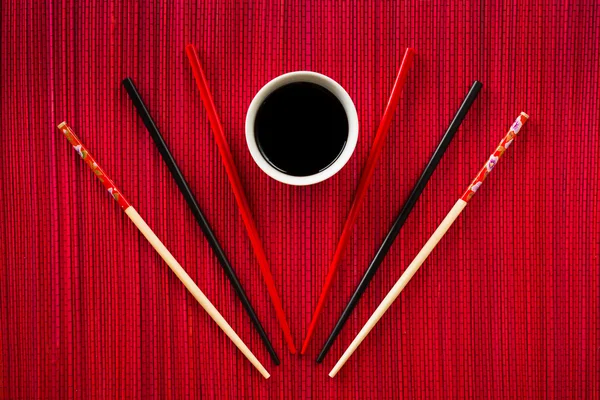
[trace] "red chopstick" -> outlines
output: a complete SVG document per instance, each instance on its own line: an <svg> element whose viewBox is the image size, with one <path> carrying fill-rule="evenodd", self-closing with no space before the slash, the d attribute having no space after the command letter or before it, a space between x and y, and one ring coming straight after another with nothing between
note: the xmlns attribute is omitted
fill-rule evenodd
<svg viewBox="0 0 600 400"><path fill-rule="evenodd" d="M269 294L276 311L277 318L282 329L288 347L291 353L295 354L296 350L284 310L279 295L275 286L272 274L246 197L229 147L211 94L208 88L208 84L197 53L193 44L187 44L186 51L203 103L209 118L211 127L224 165L233 190L236 201L255 253Z"/></svg>
<svg viewBox="0 0 600 400"><path fill-rule="evenodd" d="M314 312L302 347L301 354L305 353L317 323L320 314L323 308L327 294L332 283L334 275L350 238L352 229L362 206L372 179L376 165L381 153L396 108L399 102L400 95L407 78L408 72L413 63L414 51L412 48L407 48L389 99L367 160L366 166L362 174L355 197L338 244L328 271L316 308Z"/></svg>

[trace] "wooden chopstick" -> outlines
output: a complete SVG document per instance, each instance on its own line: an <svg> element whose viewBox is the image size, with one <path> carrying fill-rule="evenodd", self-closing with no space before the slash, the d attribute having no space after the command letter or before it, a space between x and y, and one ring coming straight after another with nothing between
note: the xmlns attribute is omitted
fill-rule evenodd
<svg viewBox="0 0 600 400"><path fill-rule="evenodd" d="M484 180L513 141L522 127L527 121L530 116L522 112L512 125L510 129L464 193L458 200L432 235L386 296L350 345L331 371L328 375L333 378L339 371L400 294L404 288L415 274L454 222L465 208L472 197L479 188Z"/></svg>
<svg viewBox="0 0 600 400"><path fill-rule="evenodd" d="M441 160L445 152L477 96L483 84L476 80L472 85L464 100L455 115L437 147L414 187L411 193L404 204L398 216L386 236L384 240L350 299L347 305L319 354L316 361L320 363L324 358L342 329L345 323L350 316L384 259L421 194L434 171Z"/></svg>
<svg viewBox="0 0 600 400"><path fill-rule="evenodd" d="M352 230L364 201L373 176L376 165L384 145L395 110L399 102L400 95L407 78L409 69L412 65L415 51L411 48L407 48L405 53L380 124L378 129L364 169L348 216L346 221L332 261L330 265L314 312L301 350L301 354L305 353L316 326L320 314L323 308L329 290L338 267L350 238Z"/></svg>
<svg viewBox="0 0 600 400"><path fill-rule="evenodd" d="M280 361L243 288L234 270L226 256L207 220L201 210L190 188L175 161L150 113L131 78L127 77L122 82L139 115L151 136L187 203L227 277L232 285L236 293L270 355L275 364L279 365Z"/></svg>
<svg viewBox="0 0 600 400"><path fill-rule="evenodd" d="M240 212L260 267L261 272L276 312L277 317L289 350L293 355L297 352L293 341L286 315L283 309L281 300L275 285L267 258L259 235L240 179L229 147L211 94L197 52L192 44L186 45L186 51L198 89L208 116L215 140L228 176Z"/></svg>
<svg viewBox="0 0 600 400"><path fill-rule="evenodd" d="M271 376L214 306L207 298L160 240L137 212L131 205L97 163L66 122L58 124L58 129L63 133L69 142L96 176L122 208L126 214L170 268L203 308L225 333L235 345L262 375L266 380Z"/></svg>

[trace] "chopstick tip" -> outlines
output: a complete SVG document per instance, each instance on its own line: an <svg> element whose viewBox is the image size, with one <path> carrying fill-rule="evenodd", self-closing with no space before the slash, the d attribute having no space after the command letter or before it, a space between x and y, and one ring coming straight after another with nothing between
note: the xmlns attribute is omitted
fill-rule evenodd
<svg viewBox="0 0 600 400"><path fill-rule="evenodd" d="M526 118L529 119L529 115L527 113L523 112L521 112L521 115Z"/></svg>
<svg viewBox="0 0 600 400"><path fill-rule="evenodd" d="M305 338L303 344L301 348L300 355L304 355L306 352L307 351L310 339L310 338L312 335L313 334L308 334Z"/></svg>

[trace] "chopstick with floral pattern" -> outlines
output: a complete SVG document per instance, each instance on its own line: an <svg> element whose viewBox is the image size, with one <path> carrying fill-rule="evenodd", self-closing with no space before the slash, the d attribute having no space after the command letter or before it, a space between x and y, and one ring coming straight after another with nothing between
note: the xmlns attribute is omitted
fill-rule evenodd
<svg viewBox="0 0 600 400"><path fill-rule="evenodd" d="M396 299L430 254L454 222L465 208L468 202L477 191L488 175L497 163L500 158L511 144L522 127L530 117L522 111L519 117L515 121L506 135L492 154L464 193L458 200L444 219L429 239L386 296L339 360L329 374L332 378L336 375L373 328Z"/></svg>
<svg viewBox="0 0 600 400"><path fill-rule="evenodd" d="M270 375L219 312L198 287L142 218L102 169L65 121L58 125L58 129L63 133L71 145L108 191L143 235L198 302L238 348L261 374L266 380Z"/></svg>

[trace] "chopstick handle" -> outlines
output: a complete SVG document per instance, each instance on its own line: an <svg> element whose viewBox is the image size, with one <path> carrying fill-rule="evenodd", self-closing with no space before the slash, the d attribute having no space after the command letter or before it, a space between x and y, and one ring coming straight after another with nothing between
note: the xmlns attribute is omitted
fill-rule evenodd
<svg viewBox="0 0 600 400"><path fill-rule="evenodd" d="M187 289L203 308L235 345L261 374L266 380L270 375L233 329L214 306L208 299L173 256L133 207L130 207L124 211L130 219L135 225Z"/></svg>
<svg viewBox="0 0 600 400"><path fill-rule="evenodd" d="M476 80L472 85L463 101L422 173L383 242L363 276L331 333L318 356L316 361L320 363L324 358L333 344L354 309L381 265L384 259L398 235L401 229L436 168L449 145L478 95L482 87L482 83Z"/></svg>
<svg viewBox="0 0 600 400"><path fill-rule="evenodd" d="M468 204L461 199L459 199L423 247L386 296L339 360L328 375L333 378L339 371L354 352L392 304L415 274L466 206Z"/></svg>
<svg viewBox="0 0 600 400"><path fill-rule="evenodd" d="M279 365L280 361L241 284L231 264L227 258L222 248L208 222L201 210L189 186L164 140L164 139L131 78L126 78L121 82L125 88L139 115L156 145L163 159L172 175L209 244L236 293L270 355L275 364Z"/></svg>
<svg viewBox="0 0 600 400"><path fill-rule="evenodd" d="M68 141L86 164L92 171L96 177L100 181L123 210L125 210L131 205L125 197L103 170L96 162L87 149L66 122L65 120L58 125L58 129L62 132Z"/></svg>
<svg viewBox="0 0 600 400"><path fill-rule="evenodd" d="M501 141L495 150L491 155L467 189L461 197L467 203L477 191L487 176L495 166L500 158L512 143L522 127L527 121L529 117L526 113L521 112L506 135Z"/></svg>
<svg viewBox="0 0 600 400"><path fill-rule="evenodd" d="M372 315L329 374L330 378L335 376L358 347L398 296L442 238L453 223L464 209L468 203L467 203L476 191L516 136L529 117L522 111L507 133L466 191L456 203L402 275Z"/></svg>

